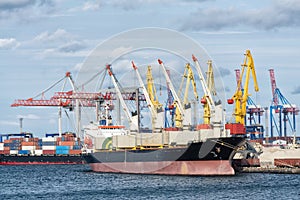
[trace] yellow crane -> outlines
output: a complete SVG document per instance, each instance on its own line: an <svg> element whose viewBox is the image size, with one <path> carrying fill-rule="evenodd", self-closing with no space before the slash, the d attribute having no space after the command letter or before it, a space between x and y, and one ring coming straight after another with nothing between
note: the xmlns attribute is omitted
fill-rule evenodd
<svg viewBox="0 0 300 200"><path fill-rule="evenodd" d="M231 99L228 99L228 103L232 105L235 101L235 109L234 113L236 121L236 123L241 123L239 124L245 125L246 108L248 96L250 96L248 88L249 87L250 73L252 73L252 76L254 84L254 88L257 93L259 90L256 75L254 63L250 50L246 50L244 62L242 65L242 71L239 78L236 91ZM243 76L246 70L246 72L244 86L243 91L241 86L243 77Z"/></svg>
<svg viewBox="0 0 300 200"><path fill-rule="evenodd" d="M158 100L158 99L155 86L154 84L154 80L152 74L152 70L151 66L148 66L147 71L147 76L146 74L147 80L147 91L149 95L151 101L153 105L156 110L156 111L161 110L162 110L162 105Z"/></svg>
<svg viewBox="0 0 300 200"><path fill-rule="evenodd" d="M178 93L179 97L181 94L184 81L185 78L186 80L186 84L184 96L184 102L183 102L185 107L189 105L188 98L188 94L190 82L192 84L194 95L196 100L198 100L198 96L196 86L196 84L193 72L191 68L190 63L187 63L185 67L185 69L181 83L180 88Z"/></svg>
<svg viewBox="0 0 300 200"><path fill-rule="evenodd" d="M216 92L214 80L214 75L213 71L212 62L211 60L208 60L208 70L206 74L206 82L208 90L209 92L210 90L211 95L214 96L216 95ZM204 95L201 100L201 102L203 105L204 114L203 115L204 120L204 124L208 125L212 123L210 122L211 114L211 109L209 104L208 103L210 100L208 95Z"/></svg>

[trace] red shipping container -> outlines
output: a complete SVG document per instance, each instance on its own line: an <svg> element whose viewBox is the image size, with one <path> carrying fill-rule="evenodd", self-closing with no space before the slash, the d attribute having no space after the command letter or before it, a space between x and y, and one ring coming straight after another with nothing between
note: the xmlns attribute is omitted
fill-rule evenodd
<svg viewBox="0 0 300 200"><path fill-rule="evenodd" d="M230 134L234 135L235 134L246 134L245 126L242 124L237 123L233 123L231 124L225 124L225 129L230 129Z"/></svg>
<svg viewBox="0 0 300 200"><path fill-rule="evenodd" d="M82 151L80 150L76 150L70 149L69 152L70 155L77 155L82 153Z"/></svg>
<svg viewBox="0 0 300 200"><path fill-rule="evenodd" d="M59 146L73 146L74 145L74 141L60 141L59 144Z"/></svg>
<svg viewBox="0 0 300 200"><path fill-rule="evenodd" d="M4 147L4 150L9 151L10 151L10 147Z"/></svg>
<svg viewBox="0 0 300 200"><path fill-rule="evenodd" d="M46 155L54 155L56 151L54 150L43 150L43 154Z"/></svg>
<svg viewBox="0 0 300 200"><path fill-rule="evenodd" d="M4 150L0 150L0 154L4 154Z"/></svg>
<svg viewBox="0 0 300 200"><path fill-rule="evenodd" d="M37 142L32 141L30 142L23 142L25 141L21 142L21 145L24 146L38 146Z"/></svg>
<svg viewBox="0 0 300 200"><path fill-rule="evenodd" d="M3 150L4 154L10 154L10 150L4 150L4 152Z"/></svg>
<svg viewBox="0 0 300 200"><path fill-rule="evenodd" d="M10 140L4 140L4 143L12 143L12 140L8 139Z"/></svg>

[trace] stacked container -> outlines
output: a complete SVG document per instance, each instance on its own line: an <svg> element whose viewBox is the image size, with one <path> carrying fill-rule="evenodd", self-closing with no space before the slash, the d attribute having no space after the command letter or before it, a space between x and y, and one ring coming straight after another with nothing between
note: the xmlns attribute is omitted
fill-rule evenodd
<svg viewBox="0 0 300 200"><path fill-rule="evenodd" d="M68 133L63 135L62 137L45 137L41 139L37 138L11 138L6 140L2 143L0 143L0 154L13 155L70 155L78 155L82 153L81 148L81 144L80 139L76 137L76 135L72 133Z"/></svg>

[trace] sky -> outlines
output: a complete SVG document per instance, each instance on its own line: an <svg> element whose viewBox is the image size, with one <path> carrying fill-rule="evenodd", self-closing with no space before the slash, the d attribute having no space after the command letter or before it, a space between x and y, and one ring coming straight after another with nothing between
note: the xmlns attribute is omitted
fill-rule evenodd
<svg viewBox="0 0 300 200"><path fill-rule="evenodd" d="M26 99L37 96L59 80L64 77L66 72L70 71L75 82L80 76L88 57L96 48L100 44L119 34L132 30L153 27L175 31L190 38L203 47L218 68L223 81L226 93L226 98L230 98L234 93L236 86L234 69L240 68L244 58L245 51L249 48L254 59L258 83L260 90L256 95L253 91L253 83L250 83L252 98L260 105L265 107L270 105L272 99L270 81L268 69L274 68L277 85L286 98L293 104L300 102L300 84L298 80L300 73L300 6L300 0L260 0L246 1L238 0L234 1L226 0L136 0L86 1L56 0L0 0L0 76L1 80L0 89L0 133L16 133L20 131L19 124L19 118L23 118L23 130L41 136L47 133L58 132L57 123L58 107L9 107L17 99ZM63 120L63 131L73 130L74 122L68 123L69 119L66 115ZM53 93L44 92L44 98L49 98ZM62 84L56 86L56 91L62 90ZM227 112L232 112L232 107L226 107ZM116 48L120 49L129 47L121 46ZM165 61L171 63L171 59Z"/></svg>

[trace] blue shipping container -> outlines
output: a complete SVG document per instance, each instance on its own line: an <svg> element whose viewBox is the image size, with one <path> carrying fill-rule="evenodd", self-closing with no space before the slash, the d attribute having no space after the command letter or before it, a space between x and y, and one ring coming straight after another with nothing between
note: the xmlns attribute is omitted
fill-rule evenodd
<svg viewBox="0 0 300 200"><path fill-rule="evenodd" d="M27 155L25 154L30 154L30 150L20 150L19 149L18 154Z"/></svg>
<svg viewBox="0 0 300 200"><path fill-rule="evenodd" d="M71 148L68 146L56 146L56 150L69 150Z"/></svg>
<svg viewBox="0 0 300 200"><path fill-rule="evenodd" d="M61 150L56 149L56 154L63 155L61 154L65 155L69 154L69 150L63 150L59 149Z"/></svg>

